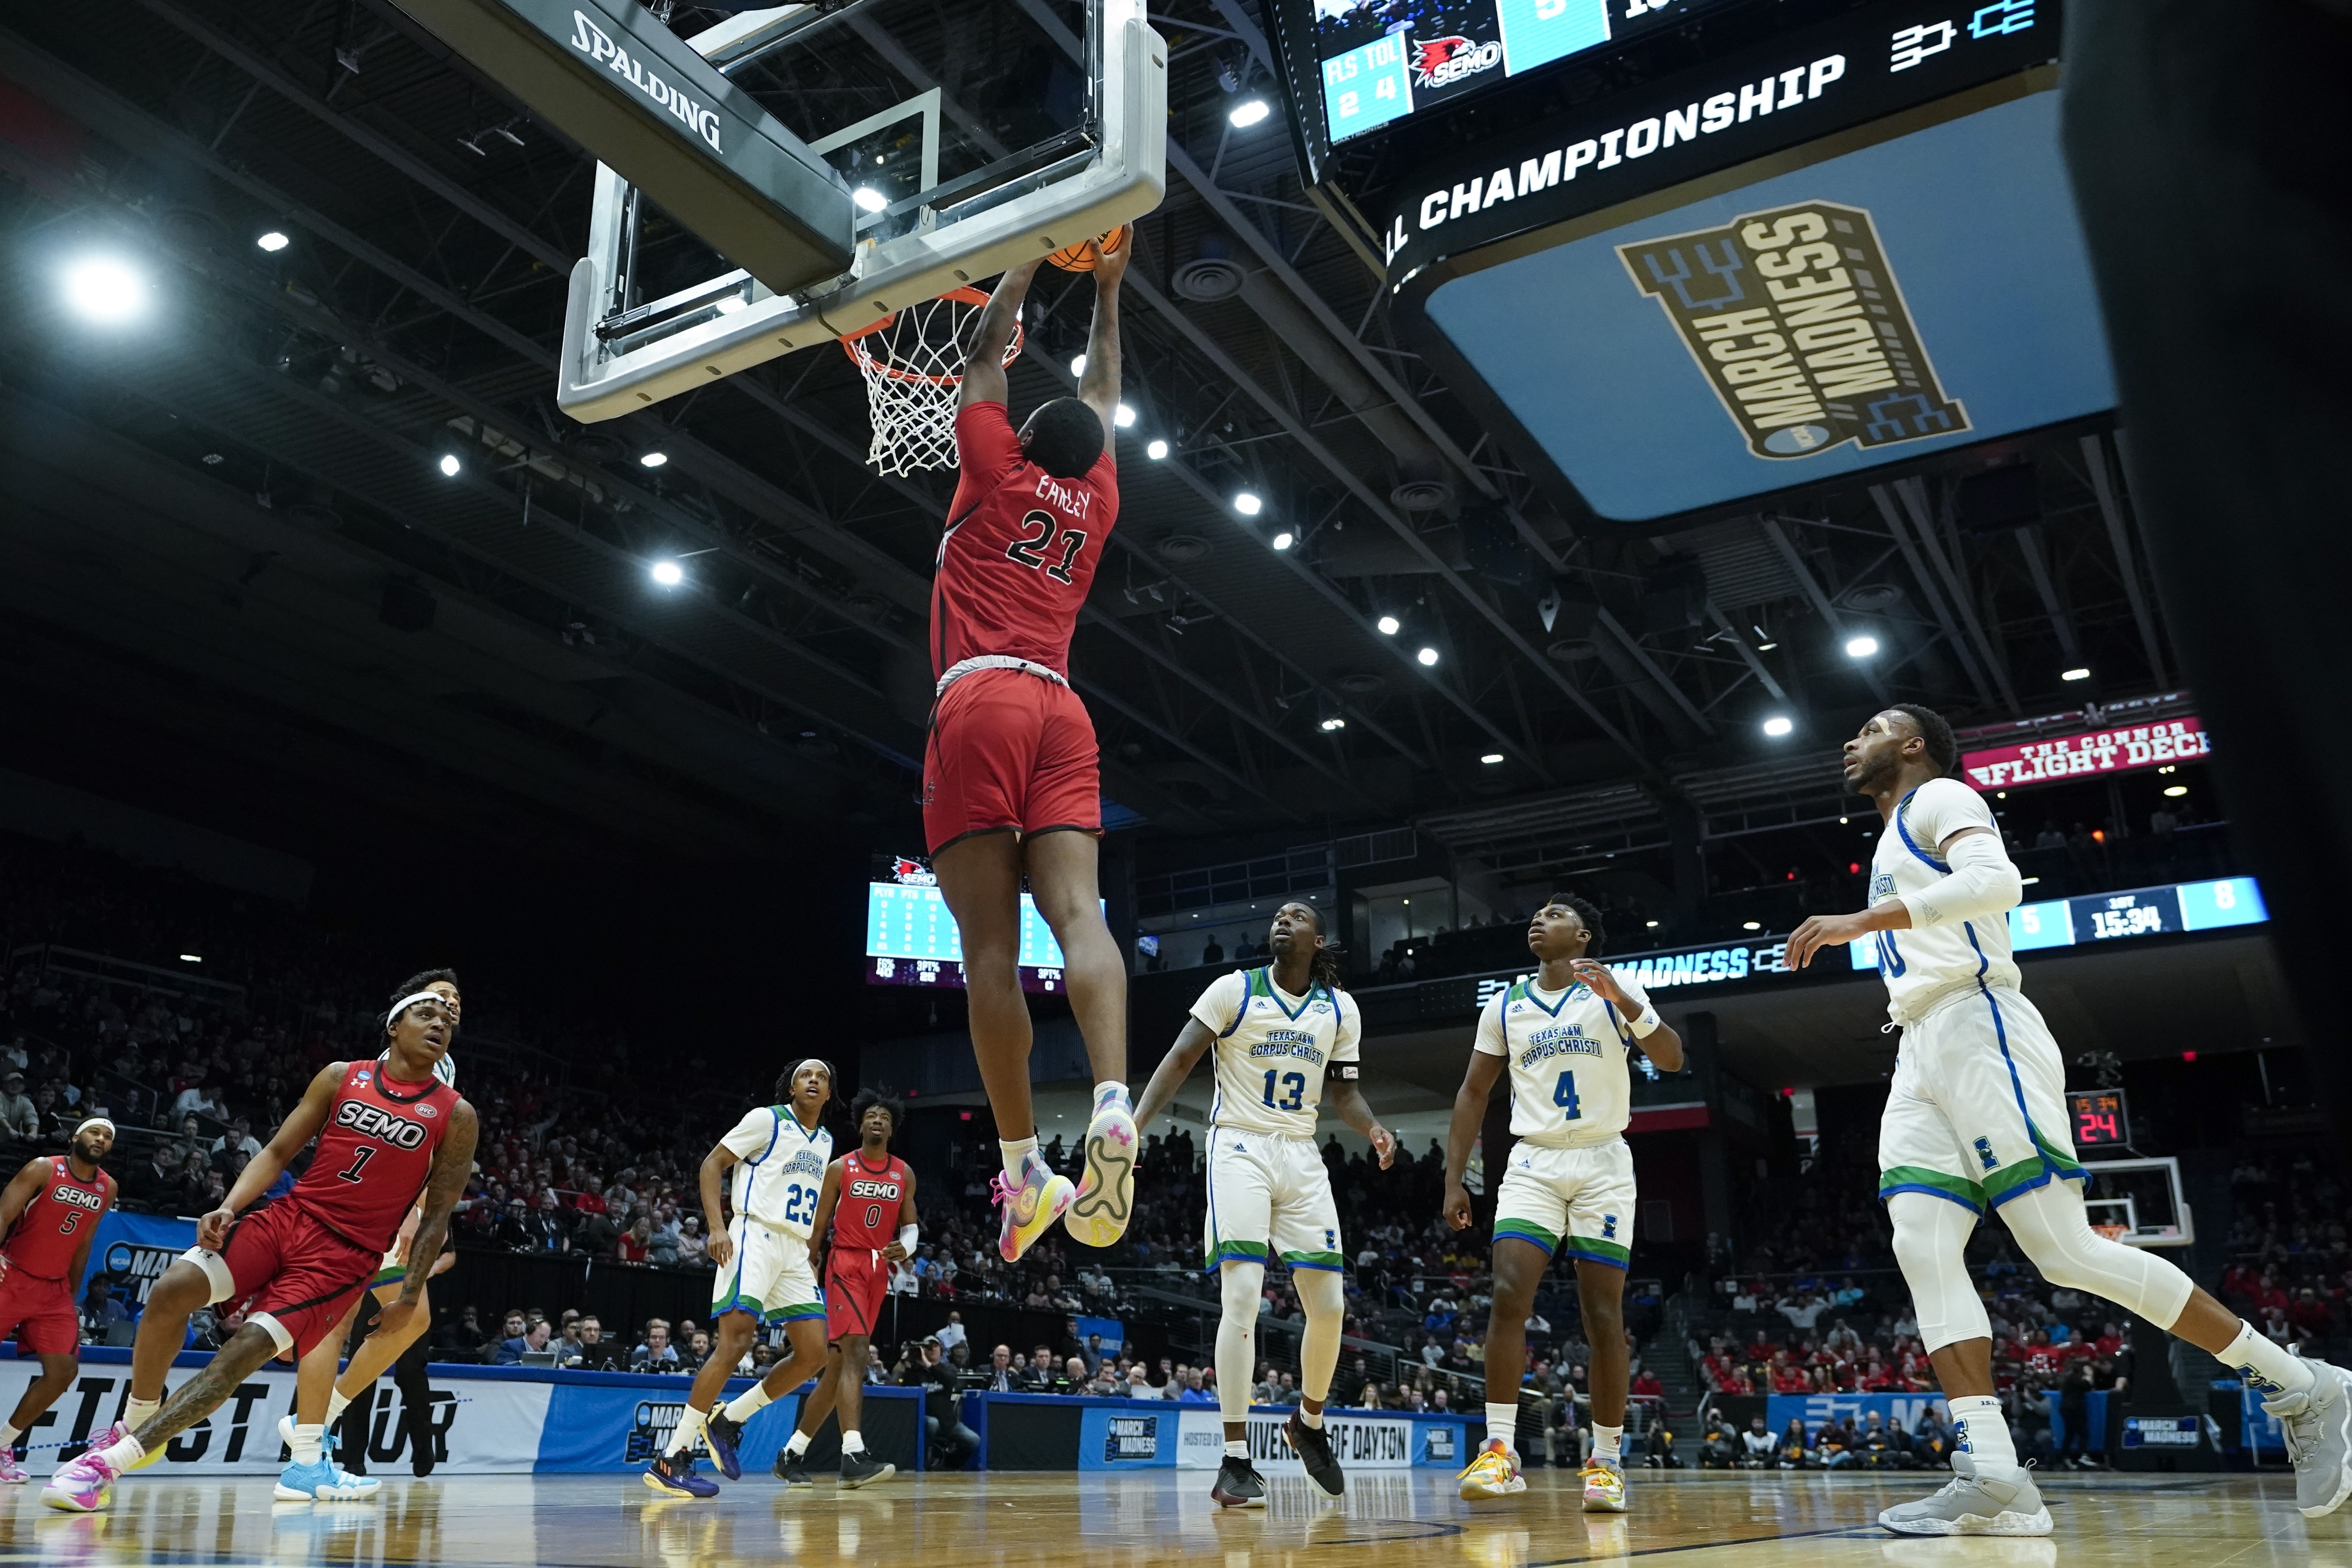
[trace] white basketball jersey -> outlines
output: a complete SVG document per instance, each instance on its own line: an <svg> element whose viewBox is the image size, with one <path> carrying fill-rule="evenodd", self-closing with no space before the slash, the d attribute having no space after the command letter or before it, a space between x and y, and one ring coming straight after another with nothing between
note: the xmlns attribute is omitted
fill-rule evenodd
<svg viewBox="0 0 2352 1568"><path fill-rule="evenodd" d="M1617 1008L1580 983L1562 994L1538 989L1532 977L1520 977L1483 1008L1474 1049L1507 1058L1512 1093L1511 1131L1517 1138L1545 1147L1585 1147L1619 1137L1630 1121L1629 1032ZM1636 1016L1648 1005L1645 994L1621 973L1617 982L1636 1003Z"/></svg>
<svg viewBox="0 0 2352 1568"><path fill-rule="evenodd" d="M740 1158L730 1173L733 1211L799 1237L810 1237L825 1169L832 1159L832 1134L821 1126L813 1131L804 1129L788 1107L768 1106L752 1109L721 1141Z"/></svg>
<svg viewBox="0 0 2352 1568"><path fill-rule="evenodd" d="M2012 959L2008 923L2004 914L1982 920L1957 921L1933 928L1880 931L1863 939L1876 943L1879 971L1890 992L1890 1015L1898 1022L1915 1019L1943 996L1979 980L1989 985L2018 986L2020 973ZM1999 834L1990 808L1977 792L1954 778L1929 779L1905 797L1883 830L1873 856L1870 904L1927 890L1949 874L1938 847L1964 827L1981 826Z"/></svg>
<svg viewBox="0 0 2352 1568"><path fill-rule="evenodd" d="M1223 975L1204 991L1190 1015L1216 1035L1213 1049L1215 1095L1210 1118L1212 1124L1272 1134L1311 1138L1316 1131L1321 1089L1327 1071L1335 1064L1358 1060L1360 1024L1353 999L1345 992L1318 986L1305 997L1292 996L1273 984L1270 966Z"/></svg>

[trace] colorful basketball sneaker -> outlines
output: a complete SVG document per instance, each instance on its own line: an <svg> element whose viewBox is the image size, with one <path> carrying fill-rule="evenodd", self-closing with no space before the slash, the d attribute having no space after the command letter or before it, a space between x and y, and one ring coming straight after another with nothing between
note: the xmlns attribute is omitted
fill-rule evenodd
<svg viewBox="0 0 2352 1568"><path fill-rule="evenodd" d="M57 1470L45 1487L40 1500L46 1506L62 1510L87 1513L98 1511L108 1503L111 1487L121 1473L104 1458L102 1450L93 1449Z"/></svg>
<svg viewBox="0 0 2352 1568"><path fill-rule="evenodd" d="M1583 1486L1583 1510L1588 1512L1623 1513L1627 1508L1624 1478L1621 1464L1597 1456L1586 1462L1581 1472Z"/></svg>
<svg viewBox="0 0 2352 1568"><path fill-rule="evenodd" d="M29 1481L30 1476L17 1462L12 1447L5 1451L0 1451L0 1483L12 1484L24 1484Z"/></svg>
<svg viewBox="0 0 2352 1568"><path fill-rule="evenodd" d="M1125 1233L1132 1208L1138 1133L1129 1096L1123 1089L1107 1087L1099 1095L1084 1140L1085 1163L1076 1197L1064 1222L1066 1233L1085 1246L1108 1248Z"/></svg>
<svg viewBox="0 0 2352 1568"><path fill-rule="evenodd" d="M1018 1184L1001 1173L992 1181L993 1201L1003 1208L999 1244L1000 1256L1007 1262L1017 1262L1032 1245L1068 1209L1076 1195L1075 1185L1066 1177L1054 1173L1042 1155L1033 1150L1024 1156L1022 1179Z"/></svg>
<svg viewBox="0 0 2352 1568"><path fill-rule="evenodd" d="M1958 1451L1951 1458L1953 1479L1930 1497L1882 1510L1879 1524L1896 1533L1910 1535L2047 1535L2053 1532L2053 1520L2025 1467L1983 1462L1966 1451Z"/></svg>
<svg viewBox="0 0 2352 1568"><path fill-rule="evenodd" d="M708 1499L718 1496L719 1489L717 1483L697 1473L692 1455L682 1453L656 1457L640 1475L644 1484L656 1492L677 1498Z"/></svg>
<svg viewBox="0 0 2352 1568"><path fill-rule="evenodd" d="M1524 1492L1527 1485L1516 1454L1498 1438L1488 1440L1459 1478L1458 1491L1463 1500L1475 1500L1506 1496Z"/></svg>
<svg viewBox="0 0 2352 1568"><path fill-rule="evenodd" d="M278 1479L273 1496L280 1501L365 1501L374 1500L381 1490L381 1481L374 1478L352 1475L324 1457L314 1464L289 1463Z"/></svg>
<svg viewBox="0 0 2352 1568"><path fill-rule="evenodd" d="M87 1451L94 1452L110 1447L130 1435L131 1429L126 1421L119 1420L104 1431L89 1439ZM125 1473L146 1468L163 1458L163 1447L156 1449L145 1452L140 1459L129 1467Z"/></svg>
<svg viewBox="0 0 2352 1568"><path fill-rule="evenodd" d="M730 1481L740 1479L740 1442L743 1426L728 1416L723 1405L714 1405L706 1419L703 1434L706 1444L724 1477Z"/></svg>

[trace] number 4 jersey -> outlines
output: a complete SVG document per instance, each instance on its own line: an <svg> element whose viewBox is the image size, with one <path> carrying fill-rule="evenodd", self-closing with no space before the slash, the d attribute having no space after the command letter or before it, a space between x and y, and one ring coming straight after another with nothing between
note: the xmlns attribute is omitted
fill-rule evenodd
<svg viewBox="0 0 2352 1568"><path fill-rule="evenodd" d="M1202 994L1190 1016L1216 1035L1213 1049L1215 1092L1210 1121L1212 1125L1311 1139L1316 1131L1322 1085L1333 1064L1357 1062L1360 1025L1355 1003L1346 992L1317 986L1305 996L1294 996L1274 984L1270 966L1221 976Z"/></svg>
<svg viewBox="0 0 2352 1568"><path fill-rule="evenodd" d="M1511 1133L1517 1139L1550 1148L1586 1148L1618 1137L1630 1121L1629 1032L1619 1009L1580 983L1565 992L1546 992L1523 976L1492 999L1482 1011L1475 1043L1475 1051L1507 1058L1512 1093ZM1647 1005L1643 993L1622 974L1617 980L1639 1009Z"/></svg>

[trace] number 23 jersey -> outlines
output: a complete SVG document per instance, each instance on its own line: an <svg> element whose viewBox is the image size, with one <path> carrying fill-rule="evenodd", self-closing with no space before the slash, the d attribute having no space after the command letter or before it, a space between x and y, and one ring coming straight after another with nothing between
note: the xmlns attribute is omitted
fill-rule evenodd
<svg viewBox="0 0 2352 1568"><path fill-rule="evenodd" d="M1482 1008L1474 1049L1507 1058L1512 1093L1511 1131L1515 1137L1544 1147L1572 1148L1603 1143L1620 1135L1630 1121L1629 1036L1619 1009L1580 983L1563 993L1545 992L1529 977L1520 977ZM1648 1005L1643 992L1622 975L1617 980L1639 1010Z"/></svg>
<svg viewBox="0 0 2352 1568"><path fill-rule="evenodd" d="M825 1169L832 1160L832 1134L821 1126L813 1131L804 1128L788 1106L762 1106L750 1110L720 1141L740 1160L730 1173L730 1201L735 1213L806 1240L811 1236Z"/></svg>
<svg viewBox="0 0 2352 1568"><path fill-rule="evenodd" d="M1316 1131L1323 1081L1335 1064L1347 1064L1346 1076L1353 1076L1359 1056L1360 1019L1354 1001L1346 992L1318 986L1301 998L1273 984L1270 967L1227 973L1211 984L1192 1007L1191 1016L1216 1035L1213 1046L1215 1094L1210 1119L1213 1125L1284 1136L1312 1138Z"/></svg>

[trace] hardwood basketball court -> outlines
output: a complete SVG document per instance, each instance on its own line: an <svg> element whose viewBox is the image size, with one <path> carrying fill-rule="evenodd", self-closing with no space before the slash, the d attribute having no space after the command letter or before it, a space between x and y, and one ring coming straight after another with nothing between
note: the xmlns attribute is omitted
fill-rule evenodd
<svg viewBox="0 0 2352 1568"><path fill-rule="evenodd" d="M2352 1568L2352 1520L2303 1521L2285 1477L2053 1478L2043 1488L2058 1527L2048 1539L1905 1539L1876 1528L1876 1510L1920 1492L1920 1478L1635 1472L1635 1512L1622 1519L1584 1515L1571 1475L1538 1471L1523 1498L1473 1506L1455 1498L1449 1475L1429 1472L1353 1477L1344 1503L1319 1503L1298 1479L1276 1478L1265 1512L1220 1512L1207 1502L1205 1473L1106 1477L1037 1474L905 1477L846 1494L830 1480L792 1493L764 1478L746 1479L710 1502L668 1501L650 1495L632 1476L390 1479L374 1503L272 1503L268 1481L124 1480L109 1512L81 1517L45 1510L34 1487L0 1500L0 1547L6 1562L84 1566L175 1563L558 1565L567 1568L723 1568L731 1563L1030 1564L1116 1568L1172 1563L1266 1568L1375 1563L1385 1568L1522 1568L1653 1555L1715 1565L2093 1565Z"/></svg>

